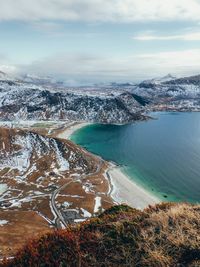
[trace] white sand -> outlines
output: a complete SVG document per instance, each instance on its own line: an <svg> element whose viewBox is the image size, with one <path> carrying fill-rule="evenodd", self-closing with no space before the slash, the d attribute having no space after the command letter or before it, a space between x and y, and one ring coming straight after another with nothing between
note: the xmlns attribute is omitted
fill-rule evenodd
<svg viewBox="0 0 200 267"><path fill-rule="evenodd" d="M121 171L119 167L115 167L114 165L111 165L111 167L108 173L109 173L110 178L113 185L113 189L111 195L111 196L117 203L122 204L120 203L125 203L135 208L142 209L143 209L149 205L150 205L161 202L160 200L138 185L132 181Z"/></svg>
<svg viewBox="0 0 200 267"><path fill-rule="evenodd" d="M66 126L66 129L62 130L64 131L56 136L59 138L66 139L69 139L72 134L76 131L83 127L90 125L92 123L82 122L73 122Z"/></svg>

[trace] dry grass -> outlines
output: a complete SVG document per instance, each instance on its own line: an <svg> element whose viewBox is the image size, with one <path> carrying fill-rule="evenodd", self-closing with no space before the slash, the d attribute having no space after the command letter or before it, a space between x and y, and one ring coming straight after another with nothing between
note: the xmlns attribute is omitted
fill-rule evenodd
<svg viewBox="0 0 200 267"><path fill-rule="evenodd" d="M163 208L158 206L151 209L151 208L145 211L150 215L145 221L146 227L142 228L141 232L141 236L143 239L143 248L145 252L142 257L142 261L145 262L151 259L154 259L165 264L162 266L173 266L175 261L180 262L185 266L192 262L195 258L200 259L200 205L193 206L188 204L173 204L166 209L161 209ZM146 239L149 242L145 242Z"/></svg>
<svg viewBox="0 0 200 267"><path fill-rule="evenodd" d="M88 267L92 266L96 267L101 266L121 267L130 266L145 267L186 266L195 267L200 266L200 205L178 204L174 204L166 203L150 207L142 212L124 205L120 206L116 206L106 211L98 217L79 225L74 226L67 230L46 235L37 240L30 241L25 248L19 251L14 260L10 262L4 262L3 266L10 267L41 266L75 266Z"/></svg>

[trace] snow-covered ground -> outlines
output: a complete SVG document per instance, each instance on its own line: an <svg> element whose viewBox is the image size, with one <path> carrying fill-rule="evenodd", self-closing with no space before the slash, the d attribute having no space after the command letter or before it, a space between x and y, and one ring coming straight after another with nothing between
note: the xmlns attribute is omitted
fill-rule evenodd
<svg viewBox="0 0 200 267"><path fill-rule="evenodd" d="M94 87L86 88L56 88L50 85L28 83L24 81L4 81L0 79L0 119L6 121L32 121L32 125L36 120L62 120L77 121L121 123L135 120L138 115L142 110L142 106L133 95L123 90L115 90L115 88L100 88Z"/></svg>
<svg viewBox="0 0 200 267"><path fill-rule="evenodd" d="M0 227L5 225L9 222L7 220L0 220Z"/></svg>
<svg viewBox="0 0 200 267"><path fill-rule="evenodd" d="M7 189L7 185L5 184L0 184L0 195L2 195Z"/></svg>

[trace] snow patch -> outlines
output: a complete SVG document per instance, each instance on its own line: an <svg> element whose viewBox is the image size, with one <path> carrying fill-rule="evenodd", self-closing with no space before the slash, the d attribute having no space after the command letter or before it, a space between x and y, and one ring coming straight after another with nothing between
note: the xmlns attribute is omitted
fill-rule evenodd
<svg viewBox="0 0 200 267"><path fill-rule="evenodd" d="M95 196L95 202L94 213L100 212L99 211L99 210L101 207L101 197L97 196L96 198Z"/></svg>
<svg viewBox="0 0 200 267"><path fill-rule="evenodd" d="M4 193L7 189L7 184L0 184L0 195Z"/></svg>
<svg viewBox="0 0 200 267"><path fill-rule="evenodd" d="M6 220L0 220L0 226L3 226L7 224L9 222Z"/></svg>
<svg viewBox="0 0 200 267"><path fill-rule="evenodd" d="M83 211L83 217L88 218L92 217L92 214L86 210L82 208L81 209L82 213Z"/></svg>

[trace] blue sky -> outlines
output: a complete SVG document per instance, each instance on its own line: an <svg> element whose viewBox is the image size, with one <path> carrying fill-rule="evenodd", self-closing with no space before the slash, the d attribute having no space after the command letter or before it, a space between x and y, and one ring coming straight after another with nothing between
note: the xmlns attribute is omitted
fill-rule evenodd
<svg viewBox="0 0 200 267"><path fill-rule="evenodd" d="M160 76L170 73L180 76L200 73L200 0L139 0L33 0L0 0L1 7L0 12L0 32L1 36L0 51L0 69L12 73L31 73L39 75L50 75L63 78L71 83L82 82L133 81Z"/></svg>

